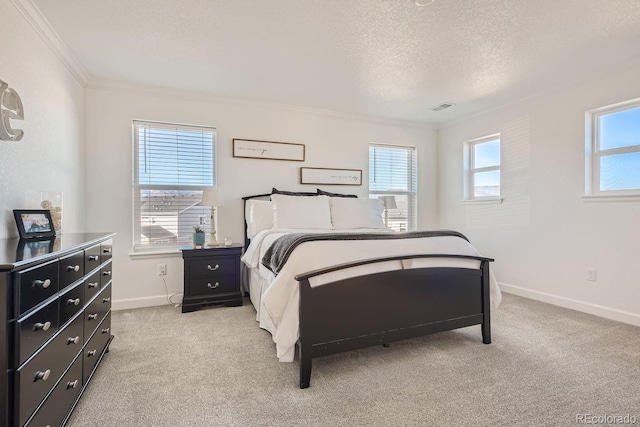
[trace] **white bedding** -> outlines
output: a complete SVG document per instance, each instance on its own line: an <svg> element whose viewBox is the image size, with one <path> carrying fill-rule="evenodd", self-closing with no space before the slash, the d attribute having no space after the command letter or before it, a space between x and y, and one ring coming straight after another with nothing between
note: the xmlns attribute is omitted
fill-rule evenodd
<svg viewBox="0 0 640 427"><path fill-rule="evenodd" d="M306 242L297 247L291 254L285 265L277 276L260 263L265 252L278 237L291 232L300 233L313 232L318 234L318 230L267 230L259 232L252 240L241 260L251 269L251 281L261 278L262 286L251 285L251 292L261 293L252 297L260 327L270 332L276 345L278 359L282 362L290 362L294 360L295 344L298 338L299 314L299 297L298 282L294 279L295 275L317 269L352 261L398 255L408 255L434 253L445 254L479 255L476 249L467 241L458 237L448 236L404 239L317 241ZM377 271L416 267L424 265L435 266L449 266L467 268L478 268L479 263L475 261L442 259L387 263L370 267ZM490 282L491 308L495 308L500 304L501 294L494 276L491 271ZM340 233L385 232L389 231L357 229L358 230L340 230ZM357 273L341 272L341 276L363 274L363 269L359 268ZM335 230L320 231L326 233L336 233Z"/></svg>

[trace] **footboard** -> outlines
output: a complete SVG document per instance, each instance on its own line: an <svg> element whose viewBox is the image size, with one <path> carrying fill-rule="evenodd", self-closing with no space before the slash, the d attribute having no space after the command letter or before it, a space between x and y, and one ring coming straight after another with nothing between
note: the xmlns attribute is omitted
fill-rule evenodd
<svg viewBox="0 0 640 427"><path fill-rule="evenodd" d="M493 259L473 256L431 254L382 258L348 263L295 276L300 285L300 329L298 345L300 353L300 388L309 388L313 358L443 331L479 324L481 326L483 342L487 344L491 343L489 280L489 264ZM315 286L311 284L313 278L343 270L366 265L422 258L459 259L480 261L480 268L436 267L400 269L356 276Z"/></svg>

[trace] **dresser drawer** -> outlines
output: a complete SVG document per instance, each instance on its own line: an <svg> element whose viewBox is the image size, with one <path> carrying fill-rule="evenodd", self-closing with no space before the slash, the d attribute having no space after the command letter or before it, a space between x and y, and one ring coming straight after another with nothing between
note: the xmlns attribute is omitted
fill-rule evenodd
<svg viewBox="0 0 640 427"><path fill-rule="evenodd" d="M60 312L59 321L59 325L62 326L84 307L85 299L85 284L84 281L78 283L61 295L59 301L59 308Z"/></svg>
<svg viewBox="0 0 640 427"><path fill-rule="evenodd" d="M83 286L84 290L84 302L89 301L98 293L100 289L100 284L101 272L102 271L98 270L92 274L92 275L85 279Z"/></svg>
<svg viewBox="0 0 640 427"><path fill-rule="evenodd" d="M191 277L214 276L237 275L237 257L213 257L211 258L207 258L200 260L193 260L189 262L190 271Z"/></svg>
<svg viewBox="0 0 640 427"><path fill-rule="evenodd" d="M30 420L27 426L31 427L58 426L62 425L72 404L82 388L83 382L82 374L83 362L83 357L79 355L70 368L60 381L46 400Z"/></svg>
<svg viewBox="0 0 640 427"><path fill-rule="evenodd" d="M16 332L15 339L17 355L16 353L17 366L21 364L25 361L43 344L57 332L58 328L58 305L59 301L56 297L47 304L23 318L19 319L16 323Z"/></svg>
<svg viewBox="0 0 640 427"><path fill-rule="evenodd" d="M84 250L84 254L85 270L88 273L99 266L101 263L101 248L100 244L98 244Z"/></svg>
<svg viewBox="0 0 640 427"><path fill-rule="evenodd" d="M201 278L191 279L189 286L190 286L190 296L201 296L235 292L239 292L239 285L236 275L231 276L227 276L207 278Z"/></svg>
<svg viewBox="0 0 640 427"><path fill-rule="evenodd" d="M112 264L110 260L108 263L101 268L100 275L100 282L102 287L104 287L108 282L112 280Z"/></svg>
<svg viewBox="0 0 640 427"><path fill-rule="evenodd" d="M89 304L85 310L84 315L85 322L84 323L84 333L85 339L89 339L106 314L111 308L111 285L107 285Z"/></svg>
<svg viewBox="0 0 640 427"><path fill-rule="evenodd" d="M110 239L105 241L100 244L100 262L103 263L108 260L112 258L112 251L113 241L114 240Z"/></svg>
<svg viewBox="0 0 640 427"><path fill-rule="evenodd" d="M46 299L53 295L59 290L58 269L58 262L57 260L36 267L18 272L14 274L14 280L16 284L16 289L19 289L18 301L19 312L15 313L16 317L27 311Z"/></svg>
<svg viewBox="0 0 640 427"><path fill-rule="evenodd" d="M110 332L111 330L111 312L109 312L93 336L84 348L83 357L83 382L86 383L93 371L97 363L111 336Z"/></svg>
<svg viewBox="0 0 640 427"><path fill-rule="evenodd" d="M65 328L45 347L28 362L16 371L15 390L18 416L20 425L24 424L70 364L82 347L82 334L83 316L78 316Z"/></svg>
<svg viewBox="0 0 640 427"><path fill-rule="evenodd" d="M60 289L62 289L78 280L84 276L84 251L79 251L60 260Z"/></svg>

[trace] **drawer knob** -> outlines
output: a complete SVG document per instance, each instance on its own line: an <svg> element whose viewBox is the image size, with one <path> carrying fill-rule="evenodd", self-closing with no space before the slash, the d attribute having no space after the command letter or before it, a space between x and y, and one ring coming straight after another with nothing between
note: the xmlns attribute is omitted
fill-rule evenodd
<svg viewBox="0 0 640 427"><path fill-rule="evenodd" d="M89 261L97 261L99 258L99 256L97 255L91 255L88 257Z"/></svg>
<svg viewBox="0 0 640 427"><path fill-rule="evenodd" d="M97 288L99 284L97 282L95 283L88 283L88 288Z"/></svg>
<svg viewBox="0 0 640 427"><path fill-rule="evenodd" d="M104 334L108 334L110 332L110 328L105 328L100 331Z"/></svg>
<svg viewBox="0 0 640 427"><path fill-rule="evenodd" d="M109 276L111 275L111 271L109 270L110 271L105 271L101 274L104 276Z"/></svg>
<svg viewBox="0 0 640 427"><path fill-rule="evenodd" d="M80 303L80 298L75 298L77 299L68 299L67 301L67 305L73 305L78 306Z"/></svg>
<svg viewBox="0 0 640 427"><path fill-rule="evenodd" d="M208 288L214 289L218 287L219 287L219 282L214 283L216 284L207 283Z"/></svg>
<svg viewBox="0 0 640 427"><path fill-rule="evenodd" d="M94 356L96 355L97 351L96 349L92 350L91 350L87 352L87 356L89 357Z"/></svg>
<svg viewBox="0 0 640 427"><path fill-rule="evenodd" d="M109 303L111 299L110 297L106 297L108 298L103 298L102 302L105 303Z"/></svg>
<svg viewBox="0 0 640 427"><path fill-rule="evenodd" d="M219 265L217 263L213 268L209 263L207 266L208 270L213 271L215 271L219 269Z"/></svg>
<svg viewBox="0 0 640 427"><path fill-rule="evenodd" d="M73 266L67 266L67 272L74 271L74 272L78 272L80 270L80 266L79 265L75 265Z"/></svg>
<svg viewBox="0 0 640 427"><path fill-rule="evenodd" d="M35 332L36 331L40 330L45 331L49 330L51 326L51 322L47 321L43 323L37 322L34 326L33 328Z"/></svg>
<svg viewBox="0 0 640 427"><path fill-rule="evenodd" d="M74 337L69 337L67 340L67 344L78 344L80 340L80 337L78 336Z"/></svg>
<svg viewBox="0 0 640 427"><path fill-rule="evenodd" d="M111 254L112 249L110 248L105 248L104 250L103 248L103 253L109 254L110 252Z"/></svg>
<svg viewBox="0 0 640 427"><path fill-rule="evenodd" d="M44 289L48 288L51 284L51 280L50 279L47 279L43 280L35 280L33 283L33 287L40 287Z"/></svg>
<svg viewBox="0 0 640 427"><path fill-rule="evenodd" d="M97 318L97 313L95 314L89 314L87 318L89 319L87 320L93 320Z"/></svg>
<svg viewBox="0 0 640 427"><path fill-rule="evenodd" d="M77 388L78 384L79 384L79 380L74 380L76 381L71 381L67 382L67 384L66 388L69 389L73 389Z"/></svg>
<svg viewBox="0 0 640 427"><path fill-rule="evenodd" d="M51 370L49 369L45 370L47 371L41 372L43 371L38 371L36 374L34 382L39 380L46 381L49 377L51 373Z"/></svg>

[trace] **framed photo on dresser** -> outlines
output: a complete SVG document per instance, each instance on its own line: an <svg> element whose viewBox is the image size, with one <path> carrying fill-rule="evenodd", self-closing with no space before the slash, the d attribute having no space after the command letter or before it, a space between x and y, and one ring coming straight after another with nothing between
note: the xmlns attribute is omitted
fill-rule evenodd
<svg viewBox="0 0 640 427"><path fill-rule="evenodd" d="M54 237L56 235L50 211L48 210L13 210L14 216L19 233L20 239L42 239Z"/></svg>

